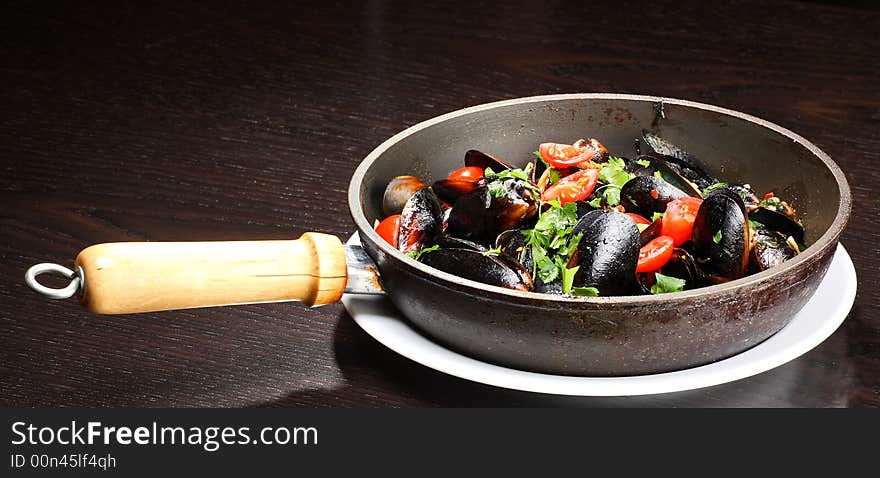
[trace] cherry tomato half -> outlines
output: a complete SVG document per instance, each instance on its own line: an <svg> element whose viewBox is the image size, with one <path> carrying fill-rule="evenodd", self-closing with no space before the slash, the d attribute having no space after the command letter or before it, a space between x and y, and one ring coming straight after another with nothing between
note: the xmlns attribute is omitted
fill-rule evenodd
<svg viewBox="0 0 880 478"><path fill-rule="evenodd" d="M658 270L669 261L672 256L674 247L673 242L673 237L662 235L651 240L642 247L639 252L638 262L636 272L653 272Z"/></svg>
<svg viewBox="0 0 880 478"><path fill-rule="evenodd" d="M547 202L559 198L561 204L564 205L568 203L585 200L593 191L597 183L599 170L594 169L584 169L561 179L556 183L552 185L541 194L541 200Z"/></svg>
<svg viewBox="0 0 880 478"><path fill-rule="evenodd" d="M481 168L473 166L461 168L450 173L447 179L452 180L459 180L474 181L478 180L484 176L484 172Z"/></svg>
<svg viewBox="0 0 880 478"><path fill-rule="evenodd" d="M670 201L666 207L666 211L662 220L661 235L669 236L673 238L675 246L679 246L691 239L695 218L702 202L701 199L693 197L686 197Z"/></svg>
<svg viewBox="0 0 880 478"><path fill-rule="evenodd" d="M394 247L398 247L399 227L401 215L397 214L395 215L389 216L379 223L376 227L376 231L383 239Z"/></svg>
<svg viewBox="0 0 880 478"><path fill-rule="evenodd" d="M544 143L539 146L539 152L544 161L548 163L552 167L560 169L578 165L589 161L602 155L604 147L596 141L597 147L589 143L577 145L571 145L556 143Z"/></svg>

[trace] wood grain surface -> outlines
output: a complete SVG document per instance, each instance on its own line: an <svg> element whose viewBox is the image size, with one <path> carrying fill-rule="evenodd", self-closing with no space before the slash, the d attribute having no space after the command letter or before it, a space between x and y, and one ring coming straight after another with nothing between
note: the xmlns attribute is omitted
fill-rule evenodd
<svg viewBox="0 0 880 478"><path fill-rule="evenodd" d="M380 407L475 406L864 407L880 406L879 215L880 157L880 10L868 2L848 6L815 2L574 2L351 2L32 2L2 6L0 129L0 406L228 407L233 406ZM346 187L356 165L372 148L405 127L455 109L501 99L563 92L618 92L669 96L709 103L759 116L799 133L827 152L845 170L854 194L853 217L841 240L854 260L860 281L855 307L839 330L815 349L786 365L744 380L690 392L626 398L575 398L516 392L468 382L430 370L388 350L362 331L339 304L310 309L293 302L117 316L93 316L73 301L47 301L29 290L22 279L26 267L41 261L70 263L83 247L99 242L292 239L309 230L347 237L355 230L346 203Z"/></svg>

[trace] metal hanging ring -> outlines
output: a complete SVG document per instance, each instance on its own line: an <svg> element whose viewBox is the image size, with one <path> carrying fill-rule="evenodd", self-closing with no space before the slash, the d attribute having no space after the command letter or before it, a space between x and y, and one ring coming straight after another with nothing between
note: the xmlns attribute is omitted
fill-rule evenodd
<svg viewBox="0 0 880 478"><path fill-rule="evenodd" d="M47 297L54 299L65 299L71 297L81 290L82 284L82 269L78 267L76 272L58 264L50 263L40 263L31 267L26 271L25 280L29 287L39 293ZM47 287L41 284L37 280L37 276L48 272L59 273L72 281L64 288L59 289Z"/></svg>

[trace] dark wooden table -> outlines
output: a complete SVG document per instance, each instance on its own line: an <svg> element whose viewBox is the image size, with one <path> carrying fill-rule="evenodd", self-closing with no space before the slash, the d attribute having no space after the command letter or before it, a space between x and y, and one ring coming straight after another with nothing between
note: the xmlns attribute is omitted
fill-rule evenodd
<svg viewBox="0 0 880 478"><path fill-rule="evenodd" d="M178 1L139 3L109 2L46 2L2 7L0 116L0 406L313 406L317 407L480 406L873 407L880 405L880 332L878 280L880 132L880 10L867 4L846 6L809 2L739 2L725 6L652 2L650 8L623 1L594 5L583 2L517 2L508 6L474 1L432 6L408 2L205 2L202 6ZM121 316L96 316L83 311L74 300L49 302L23 285L25 268L42 260L69 263L86 244L116 241L287 239L311 230L348 237L354 230L346 202L346 185L356 165L370 150L397 131L438 114L489 101L540 94L595 91L662 95L715 104L757 115L802 134L832 156L848 174L855 201L854 214L842 241L854 260L861 283L855 305L843 326L817 348L788 364L744 380L690 392L627 398L573 398L510 391L460 380L413 363L382 346L361 330L338 304L310 310L294 302Z"/></svg>

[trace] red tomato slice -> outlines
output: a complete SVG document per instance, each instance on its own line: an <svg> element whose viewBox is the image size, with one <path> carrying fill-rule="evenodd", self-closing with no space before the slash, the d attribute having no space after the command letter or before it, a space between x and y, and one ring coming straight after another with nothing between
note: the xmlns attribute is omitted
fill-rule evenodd
<svg viewBox="0 0 880 478"><path fill-rule="evenodd" d="M651 221L644 217L640 215L633 213L625 213L629 216L637 223L635 224L643 224L650 225Z"/></svg>
<svg viewBox="0 0 880 478"><path fill-rule="evenodd" d="M554 199L559 198L561 204L564 205L568 203L585 200L593 191L596 185L598 178L598 170L594 169L584 169L561 179L556 183L552 185L541 194L541 201L548 202Z"/></svg>
<svg viewBox="0 0 880 478"><path fill-rule="evenodd" d="M539 152L544 161L548 163L552 167L560 169L575 166L593 159L601 155L602 151L588 143L579 146L556 143L544 143L539 146Z"/></svg>
<svg viewBox="0 0 880 478"><path fill-rule="evenodd" d="M388 216L376 226L376 231L383 239L394 247L398 247L399 227L401 215L397 213L397 215Z"/></svg>
<svg viewBox="0 0 880 478"><path fill-rule="evenodd" d="M484 176L484 172L481 168L473 166L461 168L450 173L447 179L452 180L461 180L474 181L478 180Z"/></svg>
<svg viewBox="0 0 880 478"><path fill-rule="evenodd" d="M703 200L693 197L685 197L669 202L666 207L666 211L662 220L661 234L672 237L676 246L683 244L691 239L695 217Z"/></svg>
<svg viewBox="0 0 880 478"><path fill-rule="evenodd" d="M661 235L650 241L641 248L639 252L638 262L636 272L653 272L658 270L670 260L672 256L674 247L673 242L673 238L669 236Z"/></svg>

